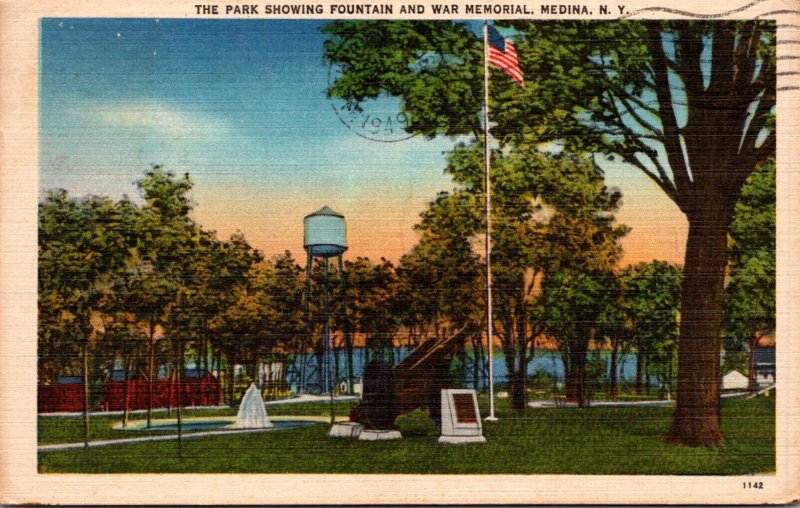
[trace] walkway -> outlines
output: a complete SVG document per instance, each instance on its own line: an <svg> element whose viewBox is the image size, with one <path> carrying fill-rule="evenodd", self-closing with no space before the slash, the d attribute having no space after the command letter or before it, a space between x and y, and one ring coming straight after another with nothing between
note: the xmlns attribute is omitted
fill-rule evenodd
<svg viewBox="0 0 800 508"><path fill-rule="evenodd" d="M38 452L44 452L70 450L99 447L111 445L129 444L143 442L177 440L178 434L170 434L168 435L152 436L132 438L90 441L86 444L82 442L74 443L65 443L42 445L38 445ZM236 434L273 431L280 429L277 427L268 427L270 428L258 429L224 430L210 431L183 434L181 439L192 439L196 438L222 434Z"/></svg>
<svg viewBox="0 0 800 508"><path fill-rule="evenodd" d="M177 434L167 434L165 435L149 436L91 441L87 445L82 442L62 443L43 445L37 447L39 452L71 450L126 444L155 441L166 441L179 439ZM298 427L296 426L276 426L259 429L223 429L206 431L183 433L181 439L192 439L212 436L275 431ZM308 422L308 424L321 423L326 423L330 421L329 416L300 416L278 415L269 419L275 422L288 421L295 421ZM347 417L337 416L336 421L346 421Z"/></svg>
<svg viewBox="0 0 800 508"><path fill-rule="evenodd" d="M590 401L589 407L657 407L673 405L675 400L643 400L641 401ZM567 408L578 407L576 403L564 402L557 403L551 399L541 399L528 402L528 406L532 408L546 408L565 407ZM761 389L754 394L746 391L723 393L720 398L732 398L743 397L748 398L764 394L775 388L774 384Z"/></svg>
<svg viewBox="0 0 800 508"><path fill-rule="evenodd" d="M311 402L330 402L331 398L329 395L319 395L303 394L291 398L268 401L264 402L265 406L276 405ZM360 400L360 397L352 395L350 396L334 396L333 398L334 402L349 401Z"/></svg>
<svg viewBox="0 0 800 508"><path fill-rule="evenodd" d="M589 407L652 407L672 405L675 402L671 400L646 400L644 401L590 401ZM551 399L545 400L536 400L528 402L528 406L532 408L550 408L563 407L567 408L578 407L577 403L571 402L565 402L557 403Z"/></svg>
<svg viewBox="0 0 800 508"><path fill-rule="evenodd" d="M287 404L315 402L330 402L330 396L326 395L318 395L305 394L283 399L273 400L264 402L265 406L271 406ZM52 417L83 417L83 412L60 412L56 413L39 413L39 416ZM124 412L118 409L114 411L94 411L90 412L90 416L121 416ZM230 409L230 406L224 405L216 406L185 406L183 410L208 409ZM334 402L360 400L359 396L334 396ZM128 415L144 414L148 411L146 409L128 410ZM153 408L152 413L168 412L166 408ZM172 407L170 411L174 412L176 408Z"/></svg>

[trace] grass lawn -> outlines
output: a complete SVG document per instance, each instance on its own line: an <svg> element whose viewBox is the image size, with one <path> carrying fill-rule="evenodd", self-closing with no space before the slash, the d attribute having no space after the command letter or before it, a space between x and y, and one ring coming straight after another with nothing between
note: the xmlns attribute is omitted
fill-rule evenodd
<svg viewBox="0 0 800 508"><path fill-rule="evenodd" d="M173 441L143 443L39 454L39 471L43 473L72 472L90 473L177 472L208 473L435 473L560 474L743 474L775 472L775 397L761 397L752 400L730 399L723 401L723 429L727 444L718 448L700 449L671 446L663 438L671 419L671 408L653 407L643 408L531 409L522 414L514 413L500 400L497 410L500 421L483 425L487 444L453 446L437 444L437 435L421 426L409 432L399 441L369 442L328 439L326 424L282 431L207 437L184 441L184 458L177 458L177 443ZM318 404L303 408L287 406L269 408L270 414L317 414L321 409ZM40 425L40 440L57 436L49 421ZM94 425L102 425L97 417Z"/></svg>

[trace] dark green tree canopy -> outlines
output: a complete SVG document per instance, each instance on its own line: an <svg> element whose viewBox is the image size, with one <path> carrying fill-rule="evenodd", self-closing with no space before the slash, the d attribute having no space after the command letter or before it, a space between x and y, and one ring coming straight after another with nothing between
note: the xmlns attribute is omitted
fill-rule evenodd
<svg viewBox="0 0 800 508"><path fill-rule="evenodd" d="M507 22L515 35L522 70L526 73L526 87L520 88L498 71L492 73L492 131L498 139L523 147L556 141L573 150L611 153L649 175L687 214L697 204L692 197L716 182L736 193L751 170L774 152L775 60L775 24L768 21L730 22L676 21L569 21L545 22L539 20ZM400 97L409 119L406 130L428 136L479 134L482 102L482 42L479 34L458 22L335 21L323 29L331 36L325 46L325 58L344 71L327 92L331 96L357 102L385 95ZM715 180L722 170L731 177L722 182Z"/></svg>
<svg viewBox="0 0 800 508"><path fill-rule="evenodd" d="M725 325L726 349L733 350L740 349L755 336L774 332L776 319L776 302L775 298L776 278L776 170L774 159L763 164L750 176L743 189L742 195L734 210L734 217L730 227L730 272L729 283L726 289L726 304Z"/></svg>

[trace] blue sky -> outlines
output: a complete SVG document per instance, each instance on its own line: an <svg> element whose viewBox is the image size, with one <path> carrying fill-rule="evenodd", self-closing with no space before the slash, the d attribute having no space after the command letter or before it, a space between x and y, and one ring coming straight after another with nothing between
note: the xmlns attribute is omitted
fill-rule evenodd
<svg viewBox="0 0 800 508"><path fill-rule="evenodd" d="M289 248L297 257L302 251L302 217L326 204L346 215L352 255L383 256L396 260L414 243L416 236L411 228L428 201L453 185L444 173L444 152L453 146L452 140L415 138L391 144L360 138L342 124L325 95L329 69L322 57L322 20L44 19L41 24L40 127L40 192L63 187L75 195L98 194L118 198L125 194L138 195L133 182L155 163L179 174L189 172L194 181L195 218L206 228L217 230L222 238L239 228L255 246L271 256ZM655 246L669 241L682 252L683 237L663 225L664 217L655 216L642 222L641 214L666 199L641 173L609 166L607 179L626 193L626 206L619 218L628 223L639 221L642 233L660 231L666 238L641 237Z"/></svg>

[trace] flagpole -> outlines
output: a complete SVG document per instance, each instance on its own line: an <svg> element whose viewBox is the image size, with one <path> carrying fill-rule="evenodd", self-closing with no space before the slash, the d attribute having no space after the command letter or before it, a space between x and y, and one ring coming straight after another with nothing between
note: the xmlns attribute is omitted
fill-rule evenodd
<svg viewBox="0 0 800 508"><path fill-rule="evenodd" d="M488 40L488 23L485 22L483 28L484 58L484 137L485 167L485 203L486 221L485 244L486 276L487 324L489 395L489 415L485 420L496 421L494 402L493 369L493 314L492 291L491 254L491 189L490 166L489 127L489 85Z"/></svg>

